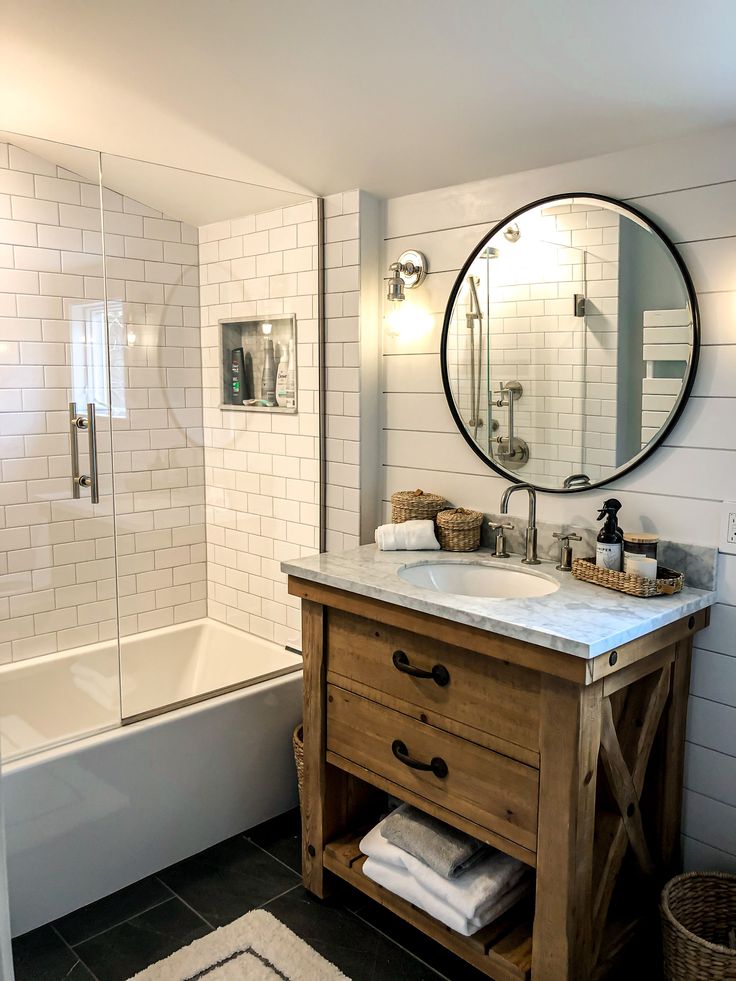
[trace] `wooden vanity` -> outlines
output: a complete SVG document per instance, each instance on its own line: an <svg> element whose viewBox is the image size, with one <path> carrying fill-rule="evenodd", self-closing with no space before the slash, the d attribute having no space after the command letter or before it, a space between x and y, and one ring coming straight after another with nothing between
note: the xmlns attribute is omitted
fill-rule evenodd
<svg viewBox="0 0 736 981"><path fill-rule="evenodd" d="M310 893L325 898L336 877L350 883L498 981L583 981L605 977L643 928L658 931L656 916L659 888L679 866L681 791L692 638L708 621L709 609L701 609L589 660L291 575L289 592L302 599L304 690L303 882ZM388 792L528 863L536 870L536 894L470 938L463 937L364 876L358 841L380 816Z"/></svg>

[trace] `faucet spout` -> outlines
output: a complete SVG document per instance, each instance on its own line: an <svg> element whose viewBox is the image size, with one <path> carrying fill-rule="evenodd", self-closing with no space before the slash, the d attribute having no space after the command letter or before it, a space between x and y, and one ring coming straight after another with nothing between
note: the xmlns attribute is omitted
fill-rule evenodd
<svg viewBox="0 0 736 981"><path fill-rule="evenodd" d="M500 511L502 515L508 514L508 506L511 495L517 490L527 490L529 502L528 525L525 535L526 553L521 562L528 564L541 564L538 558L537 549L536 506L536 490L530 483L519 483L508 487L504 492L501 500Z"/></svg>

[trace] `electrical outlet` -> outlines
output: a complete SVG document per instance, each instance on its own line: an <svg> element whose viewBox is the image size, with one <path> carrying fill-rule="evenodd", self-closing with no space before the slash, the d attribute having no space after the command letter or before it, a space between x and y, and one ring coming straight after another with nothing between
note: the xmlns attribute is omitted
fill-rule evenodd
<svg viewBox="0 0 736 981"><path fill-rule="evenodd" d="M719 551L728 553L736 554L736 502L731 501L727 501L722 503L721 522L721 533L719 547Z"/></svg>

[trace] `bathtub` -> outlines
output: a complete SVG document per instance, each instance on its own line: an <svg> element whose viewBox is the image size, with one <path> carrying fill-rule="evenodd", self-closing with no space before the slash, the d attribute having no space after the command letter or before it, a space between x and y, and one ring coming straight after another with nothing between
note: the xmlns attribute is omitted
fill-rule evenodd
<svg viewBox="0 0 736 981"><path fill-rule="evenodd" d="M290 734L301 717L301 658L271 643L208 619L127 637L121 645L119 684L117 647L111 642L0 667L0 727L5 761L2 774L13 935L17 935L82 906L294 806L297 800Z"/></svg>

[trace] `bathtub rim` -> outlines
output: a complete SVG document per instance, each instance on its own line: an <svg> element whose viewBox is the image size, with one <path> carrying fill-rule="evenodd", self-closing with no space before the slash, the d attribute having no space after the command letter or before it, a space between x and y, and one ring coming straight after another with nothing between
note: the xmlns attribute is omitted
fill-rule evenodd
<svg viewBox="0 0 736 981"><path fill-rule="evenodd" d="M262 676L252 679L244 684L216 694L203 696L174 709L157 712L135 722L135 727L154 728L166 724L166 718L174 714L184 717L215 709L216 705L220 705L248 697L243 693L256 687L266 690L286 684L294 674L303 674L303 665L299 663L266 677ZM72 755L74 746L81 752L87 746L104 744L124 737L131 725L118 723L112 726L78 737L8 760L0 759L0 779L34 766Z"/></svg>

